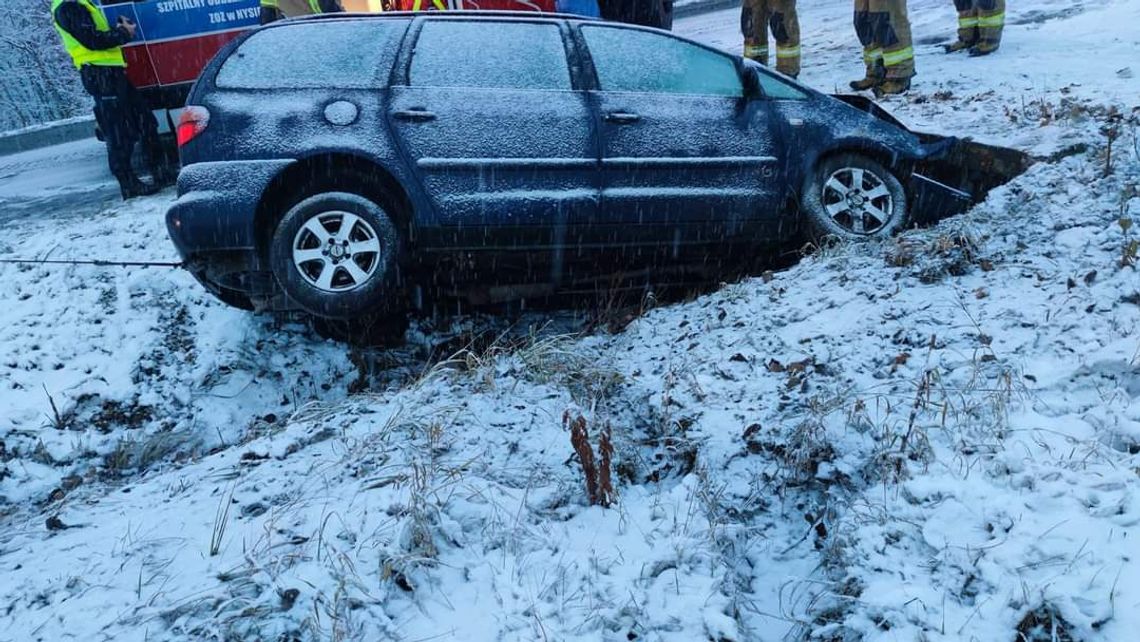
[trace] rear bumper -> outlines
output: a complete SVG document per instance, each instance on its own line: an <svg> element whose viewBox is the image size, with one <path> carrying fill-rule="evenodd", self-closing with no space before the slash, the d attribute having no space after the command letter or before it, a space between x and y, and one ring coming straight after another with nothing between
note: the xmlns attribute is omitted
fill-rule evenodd
<svg viewBox="0 0 1140 642"><path fill-rule="evenodd" d="M265 190L276 175L294 161L285 160L197 163L184 167L179 175L178 186L179 197L167 211L166 220L169 235L181 255L187 259L197 254L239 251L256 251L259 245L259 231L255 228L258 205Z"/></svg>
<svg viewBox="0 0 1140 642"><path fill-rule="evenodd" d="M259 240L264 231L256 228L259 201L276 175L293 161L279 160L239 162L197 163L183 167L178 180L179 197L165 214L168 234L187 267L204 286L224 301L243 308L247 305L232 302L232 293L238 293L253 300L252 305L262 305L277 295L277 289L268 270Z"/></svg>

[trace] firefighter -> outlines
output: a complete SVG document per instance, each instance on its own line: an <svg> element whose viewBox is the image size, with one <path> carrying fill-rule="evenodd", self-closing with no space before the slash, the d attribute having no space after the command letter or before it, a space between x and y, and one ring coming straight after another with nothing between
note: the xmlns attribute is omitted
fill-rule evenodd
<svg viewBox="0 0 1140 642"><path fill-rule="evenodd" d="M866 74L864 78L850 83L851 88L857 90L873 89L876 95L899 94L908 90L915 71L913 50L909 20L907 14L906 0L855 0L854 22L857 35L862 45Z"/></svg>
<svg viewBox="0 0 1140 642"><path fill-rule="evenodd" d="M344 12L340 0L260 0L260 24L264 25L281 19L316 14Z"/></svg>
<svg viewBox="0 0 1140 642"><path fill-rule="evenodd" d="M768 31L769 26L776 43L776 70L793 78L797 77L800 71L800 32L795 0L742 0L741 29L744 39L744 56L764 65L769 64Z"/></svg>
<svg viewBox="0 0 1140 642"><path fill-rule="evenodd" d="M151 194L174 182L176 174L166 163L154 116L142 95L127 78L122 46L134 38L136 25L122 16L113 28L103 12L89 0L53 0L51 7L54 25L79 73L83 87L94 99L94 114L107 146L109 167L119 184L123 200ZM145 161L151 171L154 183L146 183L137 176L130 164L135 141L141 138Z"/></svg>
<svg viewBox="0 0 1140 642"><path fill-rule="evenodd" d="M945 47L946 53L953 53L963 50L968 50L970 56L981 56L991 54L999 48L1004 25L1005 9L1005 0L954 0L958 15L958 41Z"/></svg>

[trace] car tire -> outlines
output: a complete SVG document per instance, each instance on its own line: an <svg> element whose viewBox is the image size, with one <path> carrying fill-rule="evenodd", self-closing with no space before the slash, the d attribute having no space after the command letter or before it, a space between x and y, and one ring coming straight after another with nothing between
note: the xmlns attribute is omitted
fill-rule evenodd
<svg viewBox="0 0 1140 642"><path fill-rule="evenodd" d="M904 227L908 219L908 209L905 189L897 177L884 166L864 155L847 153L826 158L806 180L801 198L801 211L807 223L809 232L816 242L831 240L854 241L889 237Z"/></svg>
<svg viewBox="0 0 1140 642"><path fill-rule="evenodd" d="M359 195L342 192L326 192L308 198L293 206L279 222L269 245L270 267L277 281L288 297L305 310L316 317L341 320L372 315L397 315L404 306L398 291L398 263L401 247L398 231L389 214L378 204Z"/></svg>

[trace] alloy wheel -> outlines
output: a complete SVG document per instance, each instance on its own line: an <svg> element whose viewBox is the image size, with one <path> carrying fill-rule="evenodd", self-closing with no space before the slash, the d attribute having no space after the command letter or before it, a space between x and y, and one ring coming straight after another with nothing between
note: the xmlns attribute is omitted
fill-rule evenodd
<svg viewBox="0 0 1140 642"><path fill-rule="evenodd" d="M822 201L825 210L834 222L845 230L857 235L870 235L876 233L890 222L893 211L893 198L885 181L873 171L855 167L843 167L833 172L824 184L822 192Z"/></svg>
<svg viewBox="0 0 1140 642"><path fill-rule="evenodd" d="M363 218L349 212L335 211L316 214L307 220L296 233L292 246L292 260L295 268L308 284L324 292L339 293L351 291L367 283L380 265L381 244L375 229Z"/></svg>

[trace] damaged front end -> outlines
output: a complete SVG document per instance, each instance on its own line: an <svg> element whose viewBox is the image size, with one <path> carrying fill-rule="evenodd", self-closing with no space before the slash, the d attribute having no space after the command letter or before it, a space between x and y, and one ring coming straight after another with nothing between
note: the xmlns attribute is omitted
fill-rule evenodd
<svg viewBox="0 0 1140 642"><path fill-rule="evenodd" d="M1034 161L1028 154L1018 150L975 142L968 139L913 132L872 100L862 95L835 95L834 97L853 107L909 132L916 137L926 152L924 156L914 162L908 190L910 197L910 208L917 222L932 221L965 211L985 198L989 191L1012 180L1026 171Z"/></svg>

